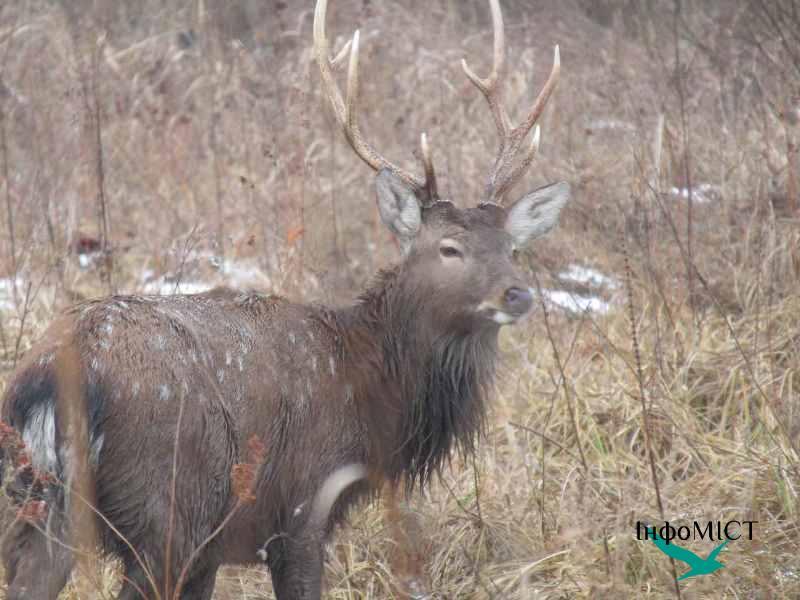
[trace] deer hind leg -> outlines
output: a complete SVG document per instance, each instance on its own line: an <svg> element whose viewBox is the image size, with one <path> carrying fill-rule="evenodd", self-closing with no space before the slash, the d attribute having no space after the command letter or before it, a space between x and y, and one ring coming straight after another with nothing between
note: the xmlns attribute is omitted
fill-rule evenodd
<svg viewBox="0 0 800 600"><path fill-rule="evenodd" d="M6 594L7 600L55 600L67 582L73 567L73 553L52 533L48 533L45 525L34 525L25 521L17 520L6 533L2 551L2 559L8 588Z"/></svg>

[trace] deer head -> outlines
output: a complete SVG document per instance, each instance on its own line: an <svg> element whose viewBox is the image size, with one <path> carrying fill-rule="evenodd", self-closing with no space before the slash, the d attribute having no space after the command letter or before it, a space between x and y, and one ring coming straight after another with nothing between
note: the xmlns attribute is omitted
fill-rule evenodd
<svg viewBox="0 0 800 600"><path fill-rule="evenodd" d="M513 260L516 251L554 228L570 193L568 183L560 182L534 190L507 204L507 197L529 168L539 148L540 132L537 123L557 83L560 70L559 50L556 46L552 72L529 112L518 126L514 126L503 104L502 87L506 59L503 17L498 0L490 0L494 30L494 63L490 75L484 79L477 76L463 60L462 65L465 74L487 99L500 138L499 149L489 174L483 195L473 208L458 208L452 201L439 197L431 152L425 132L421 134L420 145L423 176L416 175L387 160L362 136L357 117L359 86L359 31L335 58L331 57L325 31L327 0L319 0L316 7L314 26L314 49L321 74L323 88L337 122L355 153L376 172L377 203L381 219L397 239L404 254L403 271L407 282L421 298L435 298L434 318L440 323L466 322L473 326L510 324L528 313L532 305L532 293L520 276ZM335 82L334 71L350 54L345 96ZM533 128L531 143L524 149L522 144Z"/></svg>

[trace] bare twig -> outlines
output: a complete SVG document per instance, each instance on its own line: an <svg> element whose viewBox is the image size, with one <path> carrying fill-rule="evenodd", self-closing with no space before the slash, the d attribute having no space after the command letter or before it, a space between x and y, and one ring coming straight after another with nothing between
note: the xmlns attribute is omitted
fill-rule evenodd
<svg viewBox="0 0 800 600"><path fill-rule="evenodd" d="M641 405L643 425L642 426L645 445L657 506L661 519L665 521L665 514L657 471L655 457L650 436L651 430L650 414L647 404L645 386L638 339L632 285L632 275L626 241L623 236L621 240L625 267L625 279L631 334L631 341L635 359L637 380L639 388L639 397ZM676 597L680 600L681 596L674 559L670 558Z"/></svg>

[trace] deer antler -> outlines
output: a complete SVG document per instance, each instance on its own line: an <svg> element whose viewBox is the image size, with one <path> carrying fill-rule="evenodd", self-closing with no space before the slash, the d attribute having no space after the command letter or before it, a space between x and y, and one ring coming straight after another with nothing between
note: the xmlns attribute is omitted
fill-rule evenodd
<svg viewBox="0 0 800 600"><path fill-rule="evenodd" d="M505 73L505 39L503 18L499 0L490 0L494 32L494 57L492 71L486 80L478 77L467 64L466 60L462 60L462 69L471 82L478 88L485 97L491 110L500 138L499 151L489 175L486 187L484 203L493 203L502 204L506 195L521 178L530 166L538 150L540 138L540 130L537 124L534 130L531 145L516 166L514 161L527 134L537 122L557 84L560 71L560 58L558 45L555 47L553 67L547 80L527 116L517 127L513 127L503 103L501 83Z"/></svg>
<svg viewBox="0 0 800 600"><path fill-rule="evenodd" d="M314 51L321 75L323 92L330 102L336 119L350 145L357 155L375 171L389 169L413 188L426 205L438 200L437 188L434 169L430 150L425 133L421 134L420 144L421 156L425 175L423 179L393 164L376 151L372 145L363 138L358 124L356 111L358 107L359 81L358 65L359 55L359 30L355 32L352 41L347 44L332 61L325 30L327 7L327 0L318 0L315 11L313 31ZM348 50L350 54L347 79L346 94L344 100L333 74L333 69L344 60Z"/></svg>

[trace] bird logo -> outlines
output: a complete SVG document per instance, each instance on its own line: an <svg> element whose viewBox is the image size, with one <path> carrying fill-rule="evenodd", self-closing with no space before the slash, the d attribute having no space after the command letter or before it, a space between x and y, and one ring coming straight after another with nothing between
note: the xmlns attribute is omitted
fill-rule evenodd
<svg viewBox="0 0 800 600"><path fill-rule="evenodd" d="M703 558L691 551L681 547L673 543L669 543L656 533L655 528L651 532L653 541L658 548L666 555L689 565L690 570L678 577L678 581L692 577L710 574L726 566L717 560L717 557L728 543L729 539L720 544L709 554L707 558Z"/></svg>

